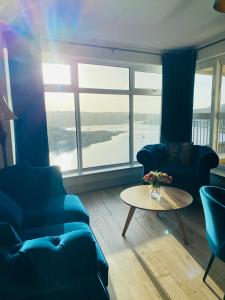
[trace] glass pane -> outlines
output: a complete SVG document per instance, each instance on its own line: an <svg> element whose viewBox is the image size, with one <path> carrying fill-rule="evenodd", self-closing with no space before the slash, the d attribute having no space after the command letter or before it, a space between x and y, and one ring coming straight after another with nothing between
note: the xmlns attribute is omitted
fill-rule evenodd
<svg viewBox="0 0 225 300"><path fill-rule="evenodd" d="M222 72L221 92L220 113L220 116L218 130L218 140L217 151L219 155L220 159L220 164L225 165L225 65L223 65Z"/></svg>
<svg viewBox="0 0 225 300"><path fill-rule="evenodd" d="M75 111L74 102L74 93L68 93L46 92L45 95L45 102L47 117L48 139L49 144L50 160L51 165L59 165L62 171L65 171L77 169L77 161L76 150L77 146L76 141Z"/></svg>
<svg viewBox="0 0 225 300"><path fill-rule="evenodd" d="M135 88L148 89L162 89L162 74L155 73L143 72L135 71Z"/></svg>
<svg viewBox="0 0 225 300"><path fill-rule="evenodd" d="M209 145L210 131L210 124L211 102L212 84L213 72L213 68L211 67L206 69L202 70L196 72L195 77L194 96L193 111L192 134L192 139L194 144L205 145Z"/></svg>
<svg viewBox="0 0 225 300"><path fill-rule="evenodd" d="M83 167L94 167L121 163L125 163L129 161L129 95L114 95L92 94L84 94L80 93L80 101L82 141L82 149Z"/></svg>
<svg viewBox="0 0 225 300"><path fill-rule="evenodd" d="M145 145L150 144L159 143L160 139L160 135L161 113L161 96L155 96L135 95L134 98L134 159L136 162L136 155L139 150Z"/></svg>
<svg viewBox="0 0 225 300"><path fill-rule="evenodd" d="M85 64L78 64L78 69L79 87L86 88L112 89L127 90L129 89L129 69L127 68L116 67Z"/></svg>
<svg viewBox="0 0 225 300"><path fill-rule="evenodd" d="M71 84L71 80L70 65L59 64L55 64L43 63L42 66L43 74L43 78L44 84L63 84L67 85Z"/></svg>

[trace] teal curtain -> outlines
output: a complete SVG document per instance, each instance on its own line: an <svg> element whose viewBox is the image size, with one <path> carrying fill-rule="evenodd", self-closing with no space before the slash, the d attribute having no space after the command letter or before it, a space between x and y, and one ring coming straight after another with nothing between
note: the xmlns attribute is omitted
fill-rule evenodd
<svg viewBox="0 0 225 300"><path fill-rule="evenodd" d="M44 91L41 66L41 53L39 43L30 33L14 31L8 31L4 33L8 52L11 90L13 109L17 119L15 123L16 163L26 160L29 161L32 166L45 166L49 165L49 156L47 132L46 116L44 100Z"/></svg>
<svg viewBox="0 0 225 300"><path fill-rule="evenodd" d="M161 136L161 143L174 142L190 142L192 138L192 124L193 102L194 81L196 61L197 54L197 50L192 49L190 50L166 53L162 56L163 76L162 106Z"/></svg>

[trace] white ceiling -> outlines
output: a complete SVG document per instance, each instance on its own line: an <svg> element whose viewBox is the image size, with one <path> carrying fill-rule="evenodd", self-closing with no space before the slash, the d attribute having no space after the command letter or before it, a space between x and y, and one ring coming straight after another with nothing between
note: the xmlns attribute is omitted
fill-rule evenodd
<svg viewBox="0 0 225 300"><path fill-rule="evenodd" d="M36 33L40 33L44 37L50 38L63 41L93 43L99 45L104 45L158 52L170 49L188 47L193 46L198 47L219 39L225 39L225 14L216 12L212 7L213 0L0 0L0 18L8 23L17 22L19 16L23 16Z"/></svg>

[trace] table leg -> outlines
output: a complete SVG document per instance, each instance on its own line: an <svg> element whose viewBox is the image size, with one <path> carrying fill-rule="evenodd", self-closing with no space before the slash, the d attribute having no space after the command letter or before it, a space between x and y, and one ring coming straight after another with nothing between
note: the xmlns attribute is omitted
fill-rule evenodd
<svg viewBox="0 0 225 300"><path fill-rule="evenodd" d="M126 233L128 227L132 218L136 208L131 206L129 211L125 225L123 230L122 235L124 237Z"/></svg>
<svg viewBox="0 0 225 300"><path fill-rule="evenodd" d="M175 214L178 225L182 236L185 244L188 244L187 238L184 226L179 212L177 211L175 211Z"/></svg>

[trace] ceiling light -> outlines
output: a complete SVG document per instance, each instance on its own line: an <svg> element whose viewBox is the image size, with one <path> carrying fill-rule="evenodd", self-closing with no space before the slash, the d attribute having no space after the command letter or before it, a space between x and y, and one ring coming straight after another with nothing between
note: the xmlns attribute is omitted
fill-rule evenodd
<svg viewBox="0 0 225 300"><path fill-rule="evenodd" d="M213 6L216 11L217 9L217 11L225 13L225 0L214 0L214 6Z"/></svg>

